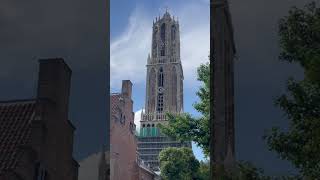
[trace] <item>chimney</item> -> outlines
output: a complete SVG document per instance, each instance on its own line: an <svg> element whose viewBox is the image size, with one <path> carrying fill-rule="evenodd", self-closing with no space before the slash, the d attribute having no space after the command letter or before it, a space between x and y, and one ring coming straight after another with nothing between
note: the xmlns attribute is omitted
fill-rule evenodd
<svg viewBox="0 0 320 180"><path fill-rule="evenodd" d="M123 80L122 83L122 94L127 97L131 99L132 91L132 84L130 80Z"/></svg>
<svg viewBox="0 0 320 180"><path fill-rule="evenodd" d="M72 71L64 61L62 58L51 58L49 59L40 59L39 64L38 85L37 98L42 99L49 99L57 105L58 111L64 113L64 115L68 116L69 95L70 91L70 87L71 77Z"/></svg>

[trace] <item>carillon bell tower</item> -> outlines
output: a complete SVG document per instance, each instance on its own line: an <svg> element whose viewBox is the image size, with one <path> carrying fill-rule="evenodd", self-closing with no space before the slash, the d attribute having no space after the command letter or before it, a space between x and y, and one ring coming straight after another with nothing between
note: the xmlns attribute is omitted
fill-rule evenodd
<svg viewBox="0 0 320 180"><path fill-rule="evenodd" d="M161 123L162 124L167 122L166 113L178 114L183 112L183 73L180 55L180 43L179 22L166 11L164 15L160 18L157 17L153 25L151 49L151 56L149 53L147 61L146 93L145 112L142 113L141 118L141 126L138 147L138 151L140 159L149 164L155 171L159 166L158 155L163 148L175 146L174 147L188 146L191 147L191 143L180 143L162 134L157 127L157 124Z"/></svg>
<svg viewBox="0 0 320 180"><path fill-rule="evenodd" d="M152 43L151 56L149 55L147 63L146 94L146 114L155 114L153 113L161 114L165 112L178 113L183 111L183 72L180 57L180 48L179 25L178 21L171 17L167 11L160 20L157 18L155 23L153 23Z"/></svg>

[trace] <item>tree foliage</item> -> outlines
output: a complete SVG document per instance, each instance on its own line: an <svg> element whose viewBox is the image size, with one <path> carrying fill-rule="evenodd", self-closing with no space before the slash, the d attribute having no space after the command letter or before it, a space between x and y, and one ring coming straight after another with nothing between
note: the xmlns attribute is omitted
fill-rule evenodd
<svg viewBox="0 0 320 180"><path fill-rule="evenodd" d="M293 163L303 176L309 178L314 179L320 177L320 88L320 10L313 1L303 9L299 9L295 7L289 11L289 15L285 18L281 19L279 29L281 50L280 59L285 61L299 63L304 70L304 78L301 82L290 78L287 83L287 93L281 96L277 99L275 104L285 113L290 125L287 131L282 130L276 126L265 137L270 150L276 151L282 159L286 159Z"/></svg>
<svg viewBox="0 0 320 180"><path fill-rule="evenodd" d="M210 128L209 124L210 98L209 100L210 95L209 90L210 86L209 81L210 83L210 70L209 63L201 65L197 70L198 76L198 80L202 82L202 84L198 92L196 93L200 100L200 101L194 104L193 105L196 110L201 113L202 117L194 117L187 113L181 114L179 115L167 114L168 118L168 125L159 125L161 132L171 137L173 137L181 141L193 141L204 150L205 155L209 155Z"/></svg>
<svg viewBox="0 0 320 180"><path fill-rule="evenodd" d="M198 161L194 156L192 150L189 148L184 147L180 148L172 147L168 147L170 148L166 148L160 152L159 157L160 162L161 178L164 180L190 180L197 179L200 164Z"/></svg>
<svg viewBox="0 0 320 180"><path fill-rule="evenodd" d="M200 180L208 180L212 179L210 177L210 161L200 161L200 165L199 169L198 178Z"/></svg>
<svg viewBox="0 0 320 180"><path fill-rule="evenodd" d="M289 15L281 19L279 26L280 46L281 48L280 59L285 61L298 63L304 68L306 77L310 80L314 82L320 82L320 59L319 61L320 55L320 10L315 2L310 2L312 3L307 4L304 9L300 9L296 7L294 7L289 11Z"/></svg>
<svg viewBox="0 0 320 180"><path fill-rule="evenodd" d="M242 161L237 163L237 167L235 171L235 172L232 173L230 180L232 179L233 180L269 180L269 177L263 175L263 170L255 167L252 163L246 161Z"/></svg>

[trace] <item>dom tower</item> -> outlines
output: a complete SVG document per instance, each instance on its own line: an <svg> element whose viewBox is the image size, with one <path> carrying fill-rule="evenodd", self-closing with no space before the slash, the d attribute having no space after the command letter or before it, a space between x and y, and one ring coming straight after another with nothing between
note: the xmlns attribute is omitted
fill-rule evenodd
<svg viewBox="0 0 320 180"><path fill-rule="evenodd" d="M167 147L179 147L184 146L191 147L191 143L180 143L171 138L167 137L161 133L157 127L157 124L167 122L166 113L178 114L183 112L183 73L180 56L180 48L179 25L178 21L167 12L162 17L157 18L153 25L151 57L149 53L147 64L146 93L145 112L142 113L141 118L141 124L140 135L138 139L138 151L140 159L150 165L153 170L158 170L159 164L158 156L161 150Z"/></svg>

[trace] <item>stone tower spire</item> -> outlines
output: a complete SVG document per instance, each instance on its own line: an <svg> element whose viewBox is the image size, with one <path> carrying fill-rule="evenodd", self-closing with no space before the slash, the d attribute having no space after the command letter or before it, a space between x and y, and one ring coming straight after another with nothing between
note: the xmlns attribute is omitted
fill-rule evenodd
<svg viewBox="0 0 320 180"><path fill-rule="evenodd" d="M166 11L163 16L154 23L153 27L152 42L151 57L148 57L147 66L147 84L146 88L147 92L146 103L146 113L161 113L168 112L179 113L183 106L183 74L180 56L180 44L179 27L179 23L172 18L168 11Z"/></svg>
<svg viewBox="0 0 320 180"><path fill-rule="evenodd" d="M179 23L171 17L170 13L166 11L161 18L156 18L156 20L153 24L151 54L147 61L146 93L145 112L142 113L140 134L139 138L138 149L141 159L151 166L153 170L159 169L159 163L158 156L161 149L167 147L180 147L184 146L191 147L191 142L186 142L182 143L163 135L157 125L167 123L166 113L178 114L183 112L183 73L180 55L180 42ZM143 149L149 148L148 153Z"/></svg>

